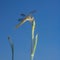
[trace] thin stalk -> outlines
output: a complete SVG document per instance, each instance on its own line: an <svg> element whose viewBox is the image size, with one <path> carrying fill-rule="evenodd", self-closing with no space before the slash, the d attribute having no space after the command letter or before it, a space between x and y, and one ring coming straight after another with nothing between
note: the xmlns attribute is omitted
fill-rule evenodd
<svg viewBox="0 0 60 60"><path fill-rule="evenodd" d="M8 37L8 40L10 44L12 53L12 60L14 60L14 45L10 37Z"/></svg>
<svg viewBox="0 0 60 60"><path fill-rule="evenodd" d="M32 42L31 53L31 60L33 60L36 48L37 45L38 35L37 33L36 38L34 34L35 28L35 19L32 23Z"/></svg>
<svg viewBox="0 0 60 60"><path fill-rule="evenodd" d="M38 37L38 33L35 38L34 47L33 46L32 56L32 60L33 60L36 49L37 45Z"/></svg>

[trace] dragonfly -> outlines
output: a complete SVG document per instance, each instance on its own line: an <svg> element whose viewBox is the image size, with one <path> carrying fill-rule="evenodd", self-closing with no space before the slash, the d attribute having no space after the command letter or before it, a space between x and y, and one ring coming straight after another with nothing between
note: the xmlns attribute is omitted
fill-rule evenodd
<svg viewBox="0 0 60 60"><path fill-rule="evenodd" d="M19 24L16 25L16 28L18 28L27 21L31 22L32 23L34 19L35 18L31 15L36 12L36 10L32 10L34 11L28 12L30 13L26 15L22 13L23 14L19 14L24 17L20 19L21 18L18 19L19 23Z"/></svg>

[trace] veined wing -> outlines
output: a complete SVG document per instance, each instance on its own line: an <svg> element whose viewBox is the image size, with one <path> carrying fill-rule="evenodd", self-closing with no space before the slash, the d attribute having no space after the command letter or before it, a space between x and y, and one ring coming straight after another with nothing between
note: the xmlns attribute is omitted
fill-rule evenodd
<svg viewBox="0 0 60 60"><path fill-rule="evenodd" d="M26 15L22 13L23 14L19 14L24 17L26 16Z"/></svg>
<svg viewBox="0 0 60 60"><path fill-rule="evenodd" d="M36 10L32 10L34 11L29 12L28 16L33 14L36 13Z"/></svg>
<svg viewBox="0 0 60 60"><path fill-rule="evenodd" d="M18 21L24 20L23 19L23 18L19 18Z"/></svg>

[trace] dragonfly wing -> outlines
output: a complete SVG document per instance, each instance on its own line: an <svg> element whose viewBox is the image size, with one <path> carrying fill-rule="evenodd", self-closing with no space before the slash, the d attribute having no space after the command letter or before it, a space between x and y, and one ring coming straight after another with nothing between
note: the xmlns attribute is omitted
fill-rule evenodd
<svg viewBox="0 0 60 60"><path fill-rule="evenodd" d="M23 18L19 18L18 21L24 20L23 19Z"/></svg>
<svg viewBox="0 0 60 60"><path fill-rule="evenodd" d="M19 14L24 17L26 16L26 15L22 13L23 14Z"/></svg>
<svg viewBox="0 0 60 60"><path fill-rule="evenodd" d="M30 14L27 15L31 15L37 12L36 11L36 10L34 10L28 13Z"/></svg>

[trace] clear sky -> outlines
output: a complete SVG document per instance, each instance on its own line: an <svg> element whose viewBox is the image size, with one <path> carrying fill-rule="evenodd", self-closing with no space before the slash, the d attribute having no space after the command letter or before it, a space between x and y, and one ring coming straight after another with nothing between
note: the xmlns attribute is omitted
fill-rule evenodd
<svg viewBox="0 0 60 60"><path fill-rule="evenodd" d="M37 11L33 16L35 17L36 25L36 29L35 33L38 33L39 35L39 37L37 47L35 54L34 60L60 60L60 0L0 0L0 60L11 60L11 49L9 44L8 41L7 37L10 36L11 36L12 39L14 43L15 52L14 50L15 54L14 59L17 60L30 60L30 55L31 39L31 24L28 22L27 22L20 27L21 28L16 29L15 27L19 22L18 23L18 18L22 17L20 15L20 13L24 13L27 14L31 11L33 10L37 10Z"/></svg>

